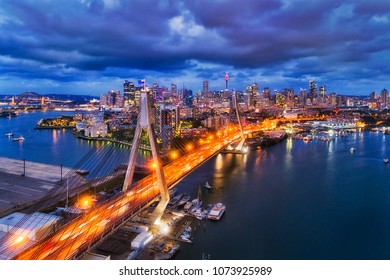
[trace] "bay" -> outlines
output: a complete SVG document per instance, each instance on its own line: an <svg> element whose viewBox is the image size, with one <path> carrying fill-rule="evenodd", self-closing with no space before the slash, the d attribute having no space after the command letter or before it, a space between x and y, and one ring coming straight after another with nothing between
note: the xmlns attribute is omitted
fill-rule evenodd
<svg viewBox="0 0 390 280"><path fill-rule="evenodd" d="M202 186L206 180L213 186L212 191L203 195L204 204L222 201L227 207L226 213L219 222L203 221L198 222L193 244L185 244L178 255L177 259L199 259L206 255L213 259L296 259L300 260L323 259L390 259L390 167L383 163L383 156L390 156L390 136L379 133L357 132L345 138L339 138L329 143L318 141L305 142L290 139L261 151L252 151L247 155L218 155L181 182L181 189L189 191L191 185ZM351 147L357 148L353 154L349 151ZM196 194L196 187L192 191L192 195Z"/></svg>

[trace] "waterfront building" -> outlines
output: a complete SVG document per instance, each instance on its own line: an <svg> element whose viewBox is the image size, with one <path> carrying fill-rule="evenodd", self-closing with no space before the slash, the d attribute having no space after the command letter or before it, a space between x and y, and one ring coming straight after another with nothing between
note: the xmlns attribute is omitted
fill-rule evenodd
<svg viewBox="0 0 390 280"><path fill-rule="evenodd" d="M106 136L108 131L106 123L99 121L95 121L97 122L92 122L85 128L84 132L84 136L89 137L95 138L96 137L104 137Z"/></svg>

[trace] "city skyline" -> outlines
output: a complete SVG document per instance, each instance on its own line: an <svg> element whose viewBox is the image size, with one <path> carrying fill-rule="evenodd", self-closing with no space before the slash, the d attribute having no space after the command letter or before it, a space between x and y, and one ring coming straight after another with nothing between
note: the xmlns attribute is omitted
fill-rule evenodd
<svg viewBox="0 0 390 280"><path fill-rule="evenodd" d="M49 1L24 1L4 1L0 9L0 44L2 51L0 58L1 75L0 80L1 94L17 94L29 90L43 93L100 95L110 89L122 89L123 81L145 78L150 85L155 81L167 86L173 83L193 89L194 93L202 89L204 80L209 81L208 88L212 90L224 89L225 85L225 73L229 73L229 88L243 90L245 85L257 82L260 89L266 87L279 90L283 88L308 88L309 80L315 80L319 86L326 85L328 93L334 92L346 95L368 95L372 92L387 88L390 73L388 48L390 3L383 1L342 1L316 1L312 3L285 0L261 2L251 1L218 1L208 2L206 7L202 1L189 2L181 1L125 1L115 0L93 1L82 0L67 1L61 4Z"/></svg>

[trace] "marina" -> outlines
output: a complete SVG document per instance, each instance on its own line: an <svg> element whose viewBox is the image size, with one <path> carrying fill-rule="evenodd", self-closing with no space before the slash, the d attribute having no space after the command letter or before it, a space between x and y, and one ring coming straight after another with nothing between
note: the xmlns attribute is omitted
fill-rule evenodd
<svg viewBox="0 0 390 280"><path fill-rule="evenodd" d="M177 194L171 200L169 206L165 211L162 217L161 222L158 228L148 223L150 214L153 212L157 204L153 203L134 217L129 220L122 226L92 249L92 253L101 255L105 258L114 259L137 259L141 260L160 259L171 259L175 257L184 243L189 244L193 244L193 236L197 229L201 229L206 230L206 222L202 221L204 227L200 227L200 221L204 219L215 220L219 220L225 211L225 207L222 203L208 204L205 208L201 208L202 203L196 198L197 204L192 207L195 211L186 210L177 202L186 197L191 198L185 194ZM171 191L173 196L177 191Z"/></svg>

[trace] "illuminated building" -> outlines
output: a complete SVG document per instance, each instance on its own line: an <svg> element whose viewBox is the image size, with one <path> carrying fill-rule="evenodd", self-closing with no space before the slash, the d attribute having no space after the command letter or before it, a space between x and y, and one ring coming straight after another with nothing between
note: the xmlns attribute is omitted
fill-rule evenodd
<svg viewBox="0 0 390 280"><path fill-rule="evenodd" d="M388 90L384 88L381 92L381 105L382 105L381 109L388 108Z"/></svg>
<svg viewBox="0 0 390 280"><path fill-rule="evenodd" d="M132 103L134 102L135 96L135 88L134 83L126 80L124 83L124 102L125 104Z"/></svg>
<svg viewBox="0 0 390 280"><path fill-rule="evenodd" d="M209 91L209 84L207 80L206 80L204 81L203 82L203 95L207 95Z"/></svg>
<svg viewBox="0 0 390 280"><path fill-rule="evenodd" d="M309 83L309 91L308 95L309 95L308 97L313 105L313 100L317 98L317 84L312 80L310 80Z"/></svg>

